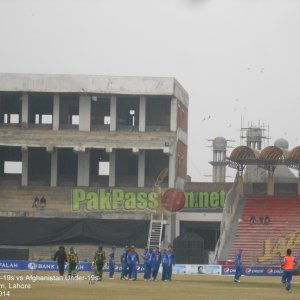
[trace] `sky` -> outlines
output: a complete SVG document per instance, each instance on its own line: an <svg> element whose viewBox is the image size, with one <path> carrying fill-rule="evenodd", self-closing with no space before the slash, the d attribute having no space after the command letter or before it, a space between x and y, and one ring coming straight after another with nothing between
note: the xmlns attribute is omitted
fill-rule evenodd
<svg viewBox="0 0 300 300"><path fill-rule="evenodd" d="M188 173L194 181L211 181L212 167L208 162L212 160L211 140L219 136L232 141L228 143L230 147L235 147L241 144L241 127L264 126L266 134L265 146L272 145L277 138L287 138L291 149L300 144L299 124L300 100L300 0L294 0L33 0L0 0L0 73L82 74L95 75L175 77L189 94ZM235 171L229 169L227 181L232 181ZM233 150L228 147L227 156Z"/></svg>

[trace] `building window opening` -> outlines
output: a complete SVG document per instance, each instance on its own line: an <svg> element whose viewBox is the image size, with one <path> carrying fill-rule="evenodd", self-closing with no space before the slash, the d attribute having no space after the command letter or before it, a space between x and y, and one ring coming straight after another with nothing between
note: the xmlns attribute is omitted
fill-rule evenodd
<svg viewBox="0 0 300 300"><path fill-rule="evenodd" d="M98 171L98 175L103 176L107 176L109 175L110 163L105 161L104 163L104 161L100 161L99 164Z"/></svg>
<svg viewBox="0 0 300 300"><path fill-rule="evenodd" d="M7 174L22 174L22 162L18 161L5 161L4 164L4 173Z"/></svg>
<svg viewBox="0 0 300 300"><path fill-rule="evenodd" d="M68 124L71 125L79 125L80 120L79 115L79 107L77 106L71 105L73 106L69 106L68 111Z"/></svg>
<svg viewBox="0 0 300 300"><path fill-rule="evenodd" d="M4 114L4 123L7 124L19 124L19 114Z"/></svg>
<svg viewBox="0 0 300 300"><path fill-rule="evenodd" d="M135 110L131 109L129 111L129 123L127 123L131 126L135 126Z"/></svg>
<svg viewBox="0 0 300 300"><path fill-rule="evenodd" d="M71 124L74 125L79 125L79 115L72 115L71 118Z"/></svg>
<svg viewBox="0 0 300 300"><path fill-rule="evenodd" d="M52 115L40 114L35 114L35 124L52 124Z"/></svg>
<svg viewBox="0 0 300 300"><path fill-rule="evenodd" d="M41 123L44 124L52 124L52 115L49 115L45 114L41 116Z"/></svg>
<svg viewBox="0 0 300 300"><path fill-rule="evenodd" d="M104 116L104 125L110 125L111 119L111 117L109 116Z"/></svg>

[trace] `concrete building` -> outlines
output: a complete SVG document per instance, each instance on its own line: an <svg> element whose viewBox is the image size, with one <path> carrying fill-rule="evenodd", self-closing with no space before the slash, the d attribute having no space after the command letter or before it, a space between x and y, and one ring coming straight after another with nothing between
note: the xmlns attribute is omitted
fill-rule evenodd
<svg viewBox="0 0 300 300"><path fill-rule="evenodd" d="M213 182L226 182L226 164L227 166L226 157L227 145L227 141L225 138L221 137L217 137L212 141L213 153L213 159L214 160L209 163L213 166Z"/></svg>
<svg viewBox="0 0 300 300"><path fill-rule="evenodd" d="M20 74L0 74L0 78L1 170L1 182L8 182L12 177L5 172L10 162L18 162L23 171L13 178L23 186L33 185L37 180L41 184L55 186L61 185L82 186L130 186L137 187L152 186L159 172L164 168L169 168L167 187L182 187L186 176L188 106L188 96L186 92L174 78L109 77L104 76L44 75ZM103 166L109 166L109 173L101 174L101 167L104 162Z"/></svg>
<svg viewBox="0 0 300 300"><path fill-rule="evenodd" d="M18 74L0 74L0 185L5 186L6 192L2 189L0 201L6 205L1 207L2 212L6 210L14 217L18 208L18 198L29 199L38 193L47 195L47 203L57 201L51 208L52 216L58 216L63 211L62 217L75 217L72 211L68 209L70 201L70 191L80 187L88 191L99 188L122 188L127 191L140 192L150 192L157 181L162 189L175 187L183 190L187 174L188 110L189 99L187 93L175 78L124 77L72 75ZM145 219L145 212L140 211L130 214L123 206L117 215L103 210L93 217L100 218ZM30 217L49 215L46 210L37 212L28 209L26 215ZM166 233L168 242L174 238L175 231L169 228ZM9 198L9 188L15 188L15 194ZM163 170L167 170L162 178L157 178ZM82 213L78 216L88 216Z"/></svg>

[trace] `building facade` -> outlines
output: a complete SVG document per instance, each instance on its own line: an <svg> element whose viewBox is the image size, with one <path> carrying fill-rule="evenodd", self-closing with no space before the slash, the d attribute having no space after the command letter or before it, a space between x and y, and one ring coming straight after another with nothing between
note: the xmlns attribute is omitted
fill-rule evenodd
<svg viewBox="0 0 300 300"><path fill-rule="evenodd" d="M187 93L175 78L125 77L74 75L20 74L0 74L0 184L4 187L22 187L14 198L22 197L26 198L22 191L27 190L34 192L44 188L43 193L48 192L48 198L55 197L69 203L71 199L63 199L65 195L70 195L70 190L81 188L89 190L104 188L123 188L128 191L151 191L157 181L162 189L173 188L183 189L187 174L188 109L189 99ZM100 218L115 218L115 215L103 213ZM172 231L170 227L167 239L172 241ZM125 211L121 218L132 218ZM10 206L10 211L18 208ZM165 174L161 178L158 174ZM2 195L2 202L6 201ZM72 217L71 213L65 216Z"/></svg>

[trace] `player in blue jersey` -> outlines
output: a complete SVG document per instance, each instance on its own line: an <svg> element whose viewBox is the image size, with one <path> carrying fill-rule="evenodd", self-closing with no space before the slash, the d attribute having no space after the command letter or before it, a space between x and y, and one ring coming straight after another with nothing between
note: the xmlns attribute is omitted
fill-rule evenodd
<svg viewBox="0 0 300 300"><path fill-rule="evenodd" d="M111 251L108 256L109 260L108 262L109 272L109 279L113 280L114 278L115 259L115 246L112 246Z"/></svg>
<svg viewBox="0 0 300 300"><path fill-rule="evenodd" d="M152 275L151 273L152 280L156 280L160 265L161 261L161 254L158 247L155 247L155 248L152 253Z"/></svg>
<svg viewBox="0 0 300 300"><path fill-rule="evenodd" d="M166 254L167 252L169 262L167 268L167 280L169 280L169 282L172 278L172 268L175 263L175 255L173 249L174 248L170 245L169 245Z"/></svg>
<svg viewBox="0 0 300 300"><path fill-rule="evenodd" d="M244 250L240 249L237 252L235 259L235 265L236 271L234 277L234 281L235 283L239 283L240 282L240 278L242 274L242 251Z"/></svg>
<svg viewBox="0 0 300 300"><path fill-rule="evenodd" d="M143 255L144 263L144 281L146 281L150 280L151 276L152 260L152 248L149 249L147 248L146 247Z"/></svg>
<svg viewBox="0 0 300 300"><path fill-rule="evenodd" d="M129 252L130 248L127 246L125 246L123 251L122 252L120 257L122 269L121 272L121 278L119 279L124 280L128 279L128 271L127 256Z"/></svg>
<svg viewBox="0 0 300 300"><path fill-rule="evenodd" d="M161 257L162 271L162 276L161 280L164 281L168 281L168 272L169 258L167 254L167 250L165 249L163 249Z"/></svg>
<svg viewBox="0 0 300 300"><path fill-rule="evenodd" d="M135 250L135 246L131 246L131 248L127 256L127 263L129 267L129 280L137 280L137 264L139 264L139 257L138 253Z"/></svg>

